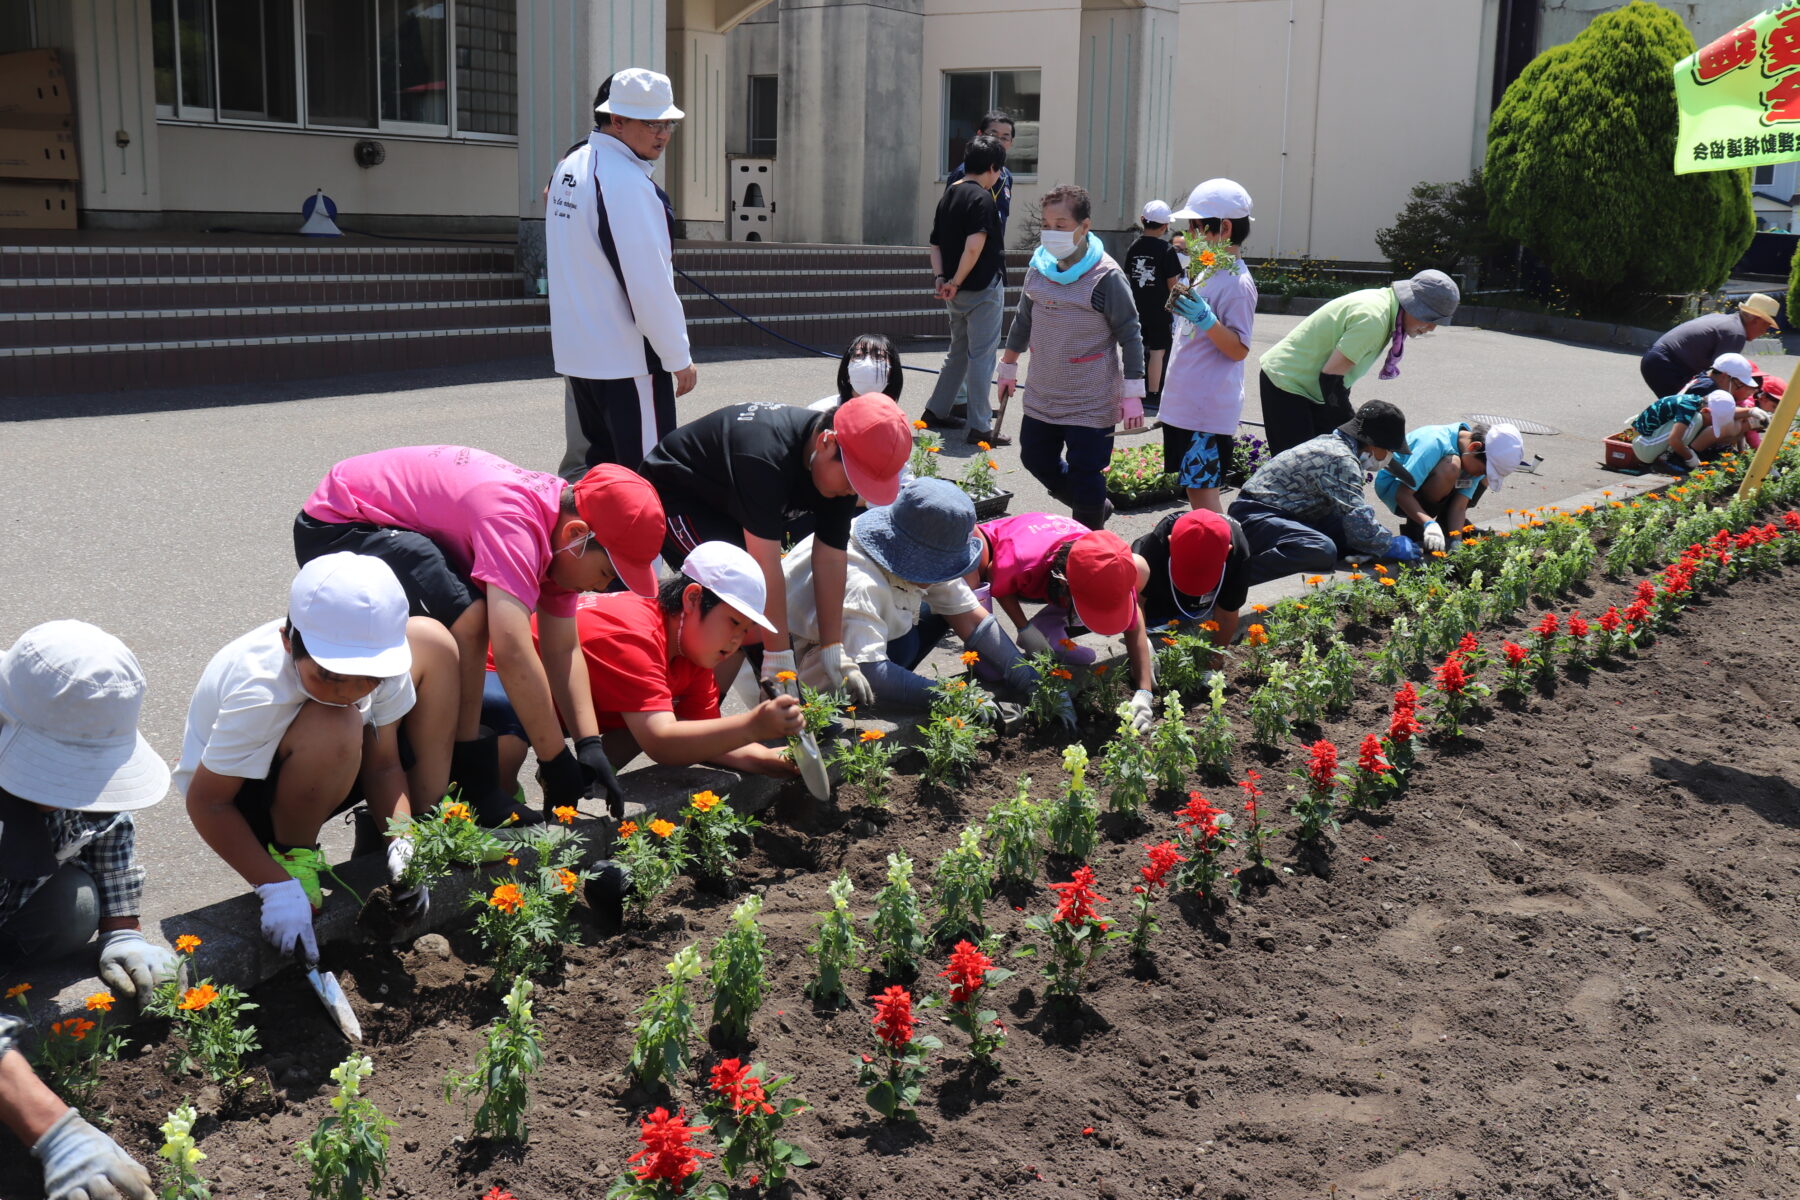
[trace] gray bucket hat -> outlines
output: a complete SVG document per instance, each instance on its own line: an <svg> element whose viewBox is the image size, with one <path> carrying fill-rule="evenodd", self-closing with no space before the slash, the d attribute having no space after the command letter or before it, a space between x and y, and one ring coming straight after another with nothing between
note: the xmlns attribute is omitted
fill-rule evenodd
<svg viewBox="0 0 1800 1200"><path fill-rule="evenodd" d="M855 519L852 532L866 553L881 567L899 579L920 584L938 584L968 573L979 559L981 540L973 533L976 519L973 500L952 482L937 478L914 478L900 492L893 504L869 509Z"/></svg>
<svg viewBox="0 0 1800 1200"><path fill-rule="evenodd" d="M1395 281L1392 285L1404 310L1417 320L1434 323L1441 323L1449 320L1460 303L1460 292L1456 283L1446 274L1433 268L1418 273L1409 280Z"/></svg>

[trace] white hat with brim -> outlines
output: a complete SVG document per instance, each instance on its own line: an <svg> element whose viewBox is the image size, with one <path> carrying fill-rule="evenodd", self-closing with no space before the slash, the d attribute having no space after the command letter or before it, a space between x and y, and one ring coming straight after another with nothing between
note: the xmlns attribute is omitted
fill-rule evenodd
<svg viewBox="0 0 1800 1200"><path fill-rule="evenodd" d="M171 770L136 730L146 684L136 657L116 638L85 622L62 620L34 626L0 657L0 789L26 801L62 809L115 812L145 808L162 800L168 792Z"/></svg>
<svg viewBox="0 0 1800 1200"><path fill-rule="evenodd" d="M617 72L612 78L608 98L596 107L596 112L642 121L681 119L686 115L673 104L672 82L668 76L643 68L629 68Z"/></svg>
<svg viewBox="0 0 1800 1200"><path fill-rule="evenodd" d="M1189 220L1212 219L1246 220L1251 217L1252 201L1248 191L1235 181L1224 178L1214 178L1197 185L1189 194L1185 207L1173 213L1172 218Z"/></svg>
<svg viewBox="0 0 1800 1200"><path fill-rule="evenodd" d="M1522 465L1524 458L1524 446L1521 433L1515 425L1508 423L1499 423L1490 426L1483 444L1486 466L1486 478L1490 489L1501 490L1503 480Z"/></svg>
<svg viewBox="0 0 1800 1200"><path fill-rule="evenodd" d="M716 594L723 602L768 632L777 632L776 627L763 613L767 598L767 585L761 568L747 551L733 544L716 540L699 544L684 558L681 573Z"/></svg>
<svg viewBox="0 0 1800 1200"><path fill-rule="evenodd" d="M382 559L348 552L335 552L308 561L290 584L289 620L302 637L307 655L325 669L341 675L385 679L409 673L413 661L406 635L409 615L409 599L392 568Z"/></svg>
<svg viewBox="0 0 1800 1200"><path fill-rule="evenodd" d="M1780 303L1773 297L1764 293L1754 293L1743 301L1739 306L1740 311L1747 311L1761 318L1770 325L1773 332L1780 332L1779 316L1780 312Z"/></svg>
<svg viewBox="0 0 1800 1200"><path fill-rule="evenodd" d="M1750 361L1744 355L1733 353L1726 353L1718 356L1711 365L1710 370L1725 374L1742 385L1753 387L1759 385L1756 373Z"/></svg>

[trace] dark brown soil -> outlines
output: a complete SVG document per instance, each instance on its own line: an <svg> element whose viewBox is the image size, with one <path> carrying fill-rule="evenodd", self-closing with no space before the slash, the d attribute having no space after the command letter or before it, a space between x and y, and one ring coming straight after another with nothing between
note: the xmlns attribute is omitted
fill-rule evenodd
<svg viewBox="0 0 1800 1200"><path fill-rule="evenodd" d="M1635 662L1585 673L1518 707L1496 702L1458 745L1424 746L1410 791L1378 817L1350 819L1313 875L1278 841L1288 873L1212 918L1190 900L1166 901L1154 968L1134 968L1122 944L1101 962L1077 1012L1048 1011L1030 960L996 997L1011 1033L997 1074L968 1067L948 1026L913 1129L875 1122L853 1078L870 1029L867 1000L834 1014L804 999L809 933L829 878L847 868L866 917L890 849L911 853L923 878L957 831L1030 773L1047 796L1061 778L1055 746L1033 739L1004 742L968 787L946 797L901 781L888 822L791 801L773 813L741 878L766 893L772 991L755 1024L755 1053L817 1106L788 1128L821 1165L800 1173L792 1194L807 1197L1182 1197L1309 1200L1325 1197L1793 1197L1800 1188L1797 912L1800 732L1791 701L1800 652L1782 632L1796 612L1786 581L1746 582L1700 606ZM534 1085L533 1140L524 1153L463 1140L468 1119L441 1098L445 1071L469 1067L497 1005L472 943L452 938L453 956L340 949L334 961L367 1029L377 1068L366 1089L396 1121L388 1196L477 1198L498 1183L525 1200L600 1198L635 1147L636 1116L667 1097L625 1086L633 1011L686 941L711 945L732 902L682 887L657 909L657 931L589 932L537 994L549 1060ZM217 1196L295 1200L306 1192L292 1149L327 1111L325 1074L345 1050L300 980L288 976L258 991L261 1057L276 1098L201 1127ZM162 1115L201 1081L168 1078L160 1046L111 1071L118 1136L149 1162ZM1143 826L1112 832L1094 860L1113 916L1123 921L1143 842L1174 835L1171 796ZM1051 907L1045 888L994 902L989 915L1006 948L1018 943L1024 916ZM1349 720L1326 728L1351 762L1361 734L1384 727L1386 697L1369 693ZM22 1155L0 1166L0 1195L36 1197ZM1264 773L1272 801L1303 753L1297 741L1275 766L1241 754ZM703 1047L696 1082L719 1053Z"/></svg>

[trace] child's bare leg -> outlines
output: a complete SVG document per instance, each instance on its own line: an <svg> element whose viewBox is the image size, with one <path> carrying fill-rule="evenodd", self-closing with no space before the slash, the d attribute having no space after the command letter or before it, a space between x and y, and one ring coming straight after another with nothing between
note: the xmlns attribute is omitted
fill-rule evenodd
<svg viewBox="0 0 1800 1200"><path fill-rule="evenodd" d="M455 741L470 741L476 738L479 730L488 648L488 626L485 600L477 600L448 628L455 641L459 657L458 671L459 687L456 715Z"/></svg>
<svg viewBox="0 0 1800 1200"><path fill-rule="evenodd" d="M270 815L274 837L282 846L315 846L323 821L346 799L362 765L363 716L355 706L341 708L308 701L301 708L281 740L277 753L281 765Z"/></svg>
<svg viewBox="0 0 1800 1200"><path fill-rule="evenodd" d="M1223 515L1224 509L1221 498L1221 489L1214 487L1206 488L1186 488L1185 491L1191 510L1207 509Z"/></svg>

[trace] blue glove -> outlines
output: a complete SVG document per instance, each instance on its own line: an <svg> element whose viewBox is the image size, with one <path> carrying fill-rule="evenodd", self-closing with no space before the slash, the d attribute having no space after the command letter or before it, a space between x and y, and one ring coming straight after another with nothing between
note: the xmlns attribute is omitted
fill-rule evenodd
<svg viewBox="0 0 1800 1200"><path fill-rule="evenodd" d="M1196 330L1204 332L1218 322L1208 302L1201 296L1191 293L1177 299L1174 304L1173 311L1194 325Z"/></svg>
<svg viewBox="0 0 1800 1200"><path fill-rule="evenodd" d="M1405 535L1395 534L1381 557L1405 563L1418 562L1422 557L1422 550L1419 544Z"/></svg>

